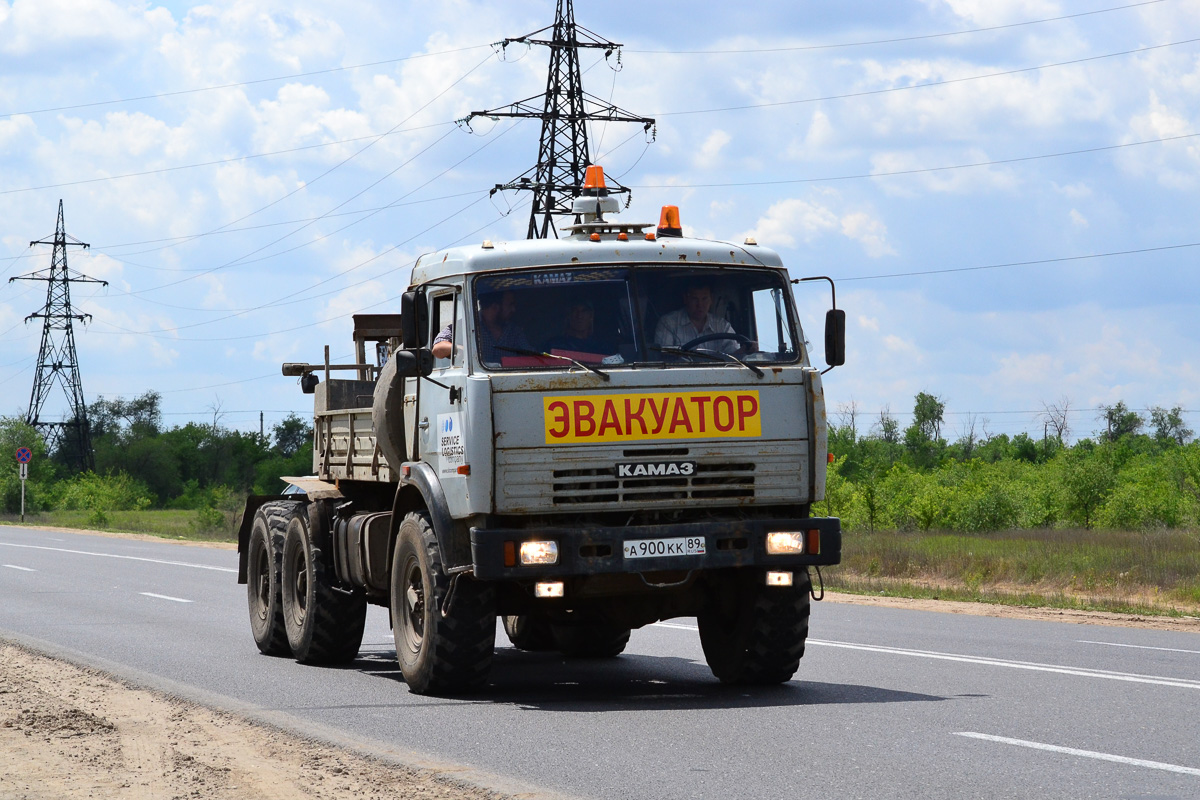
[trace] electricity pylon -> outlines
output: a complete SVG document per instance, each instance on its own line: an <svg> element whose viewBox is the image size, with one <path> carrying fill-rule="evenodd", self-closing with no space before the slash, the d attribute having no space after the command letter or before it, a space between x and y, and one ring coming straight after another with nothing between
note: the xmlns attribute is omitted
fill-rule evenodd
<svg viewBox="0 0 1200 800"><path fill-rule="evenodd" d="M90 315L73 313L69 288L71 283L99 283L106 286L107 282L76 273L72 275L67 264L67 248L73 246L86 248L90 246L65 233L63 205L60 199L55 235L52 240L31 241L30 246L50 244L54 246L50 269L8 279L43 281L48 283L46 303L42 311L28 315L25 320L40 318L44 320L38 360L26 422L41 432L50 453L60 449L69 463L80 470L93 469L94 461L89 424L82 390L73 330L73 320L86 322ZM55 384L61 385L69 404L70 416L58 422L49 422L41 419L45 404Z"/></svg>
<svg viewBox="0 0 1200 800"><path fill-rule="evenodd" d="M583 189L585 168L591 163L586 124L593 121L641 123L647 132L655 125L655 119L636 116L583 91L578 52L581 48L603 49L606 60L622 46L604 39L575 23L572 0L557 0L556 22L552 25L521 37L504 39L500 44L504 48L513 43L547 46L551 52L546 92L490 111L471 112L463 121L468 122L476 116L541 119L542 124L537 165L507 184L497 184L492 191L525 190L534 192L527 239L558 237L552 217L571 214L572 201ZM608 178L609 193L629 193L628 189ZM552 30L550 39L536 37Z"/></svg>

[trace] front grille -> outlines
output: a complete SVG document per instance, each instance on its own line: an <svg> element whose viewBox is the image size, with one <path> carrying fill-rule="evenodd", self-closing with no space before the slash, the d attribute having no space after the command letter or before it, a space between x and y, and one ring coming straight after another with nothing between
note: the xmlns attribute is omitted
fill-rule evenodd
<svg viewBox="0 0 1200 800"><path fill-rule="evenodd" d="M641 503L695 499L754 498L755 464L747 462L731 463L700 463L692 476L618 478L614 468L577 469L554 470L553 475L553 504L558 505L621 503Z"/></svg>
<svg viewBox="0 0 1200 800"><path fill-rule="evenodd" d="M528 513L625 509L677 508L683 506L724 506L733 504L805 502L808 492L808 473L803 459L806 443L786 440L657 447L610 446L589 448L501 448L496 452L495 509L497 513ZM696 466L691 474L619 474L619 464L661 464L665 462L688 462Z"/></svg>

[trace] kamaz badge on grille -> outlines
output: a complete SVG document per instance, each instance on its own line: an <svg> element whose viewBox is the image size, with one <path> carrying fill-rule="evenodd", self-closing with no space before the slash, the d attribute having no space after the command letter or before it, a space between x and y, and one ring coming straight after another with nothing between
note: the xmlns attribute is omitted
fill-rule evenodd
<svg viewBox="0 0 1200 800"><path fill-rule="evenodd" d="M616 464L616 477L621 478L652 477L663 477L674 476L687 477L693 475L696 469L696 462L683 461L681 462L644 462L622 463Z"/></svg>

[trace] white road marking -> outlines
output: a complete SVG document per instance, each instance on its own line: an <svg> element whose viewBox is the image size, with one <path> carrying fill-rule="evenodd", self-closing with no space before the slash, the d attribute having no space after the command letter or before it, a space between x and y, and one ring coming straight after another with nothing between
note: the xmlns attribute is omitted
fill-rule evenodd
<svg viewBox="0 0 1200 800"><path fill-rule="evenodd" d="M42 550L109 558L119 559L186 567L231 573L236 573L237 569L188 562L174 561L87 551L3 542L0 542L0 546Z"/></svg>
<svg viewBox="0 0 1200 800"><path fill-rule="evenodd" d="M1162 651L1195 654L1200 654L1200 650L1194 650L1160 647L1144 646L1129 644L1109 642L1082 640L1077 640L1077 643L1083 643L1121 647Z"/></svg>
<svg viewBox="0 0 1200 800"><path fill-rule="evenodd" d="M1041 743L973 732L957 732L955 735L1006 744L1106 761L1161 770L1192 776L1200 776L1200 769L1147 760L1131 758L1117 755Z"/></svg>
<svg viewBox="0 0 1200 800"><path fill-rule="evenodd" d="M809 639L808 644L933 659L1053 673L1084 677L1168 686L1200 690L1200 681L1084 668L1068 667L1057 665L1026 662L926 651L867 645L852 643Z"/></svg>
<svg viewBox="0 0 1200 800"><path fill-rule="evenodd" d="M182 603L191 603L194 601L186 599L148 592L141 592L140 594L144 596Z"/></svg>
<svg viewBox="0 0 1200 800"><path fill-rule="evenodd" d="M3 564L4 567L21 571L31 572L35 572L36 570L31 568L20 566L8 564Z"/></svg>
<svg viewBox="0 0 1200 800"><path fill-rule="evenodd" d="M1085 677L1194 689L1200 689L1200 681L1074 667L997 659L985 657L906 649L808 638L807 644L907 656L1045 672ZM657 622L655 626L684 630L698 630L697 626L666 622Z"/></svg>

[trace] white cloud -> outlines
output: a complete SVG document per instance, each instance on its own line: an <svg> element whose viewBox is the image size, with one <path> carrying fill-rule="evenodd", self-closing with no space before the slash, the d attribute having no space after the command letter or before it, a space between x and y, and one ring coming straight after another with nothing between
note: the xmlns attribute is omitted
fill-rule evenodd
<svg viewBox="0 0 1200 800"><path fill-rule="evenodd" d="M709 169L718 165L722 151L733 138L726 132L716 128L707 137L695 155L694 164L698 169Z"/></svg>
<svg viewBox="0 0 1200 800"><path fill-rule="evenodd" d="M879 220L874 218L863 212L854 212L843 217L841 221L841 229L843 234L861 244L868 255L873 258L879 258L888 255L896 255L896 251L887 241L887 227Z"/></svg>
<svg viewBox="0 0 1200 800"><path fill-rule="evenodd" d="M822 233L836 229L838 225L838 215L821 205L800 199L790 199L782 201L771 206L764 217L759 219L754 228L745 235L756 238L763 245L794 247L799 242L811 241Z"/></svg>
<svg viewBox="0 0 1200 800"><path fill-rule="evenodd" d="M1161 185L1178 190L1192 190L1200 183L1200 146L1194 137L1152 145L1127 148L1119 154L1119 162L1125 170L1139 177L1149 175L1155 177ZM1197 132L1197 123L1188 118L1181 108L1175 108L1160 100L1158 93L1151 91L1147 109L1131 118L1125 142L1185 136ZM1190 102L1194 104L1200 91L1190 96Z"/></svg>
<svg viewBox="0 0 1200 800"><path fill-rule="evenodd" d="M944 5L957 15L970 23L981 26L998 25L1052 17L1063 14L1059 4L1045 0L1007 0L1003 3L992 0L926 0L927 5L938 8Z"/></svg>
<svg viewBox="0 0 1200 800"><path fill-rule="evenodd" d="M1072 208L1069 213L1069 217L1074 225L1081 228L1085 228L1089 227L1089 221L1076 209Z"/></svg>

